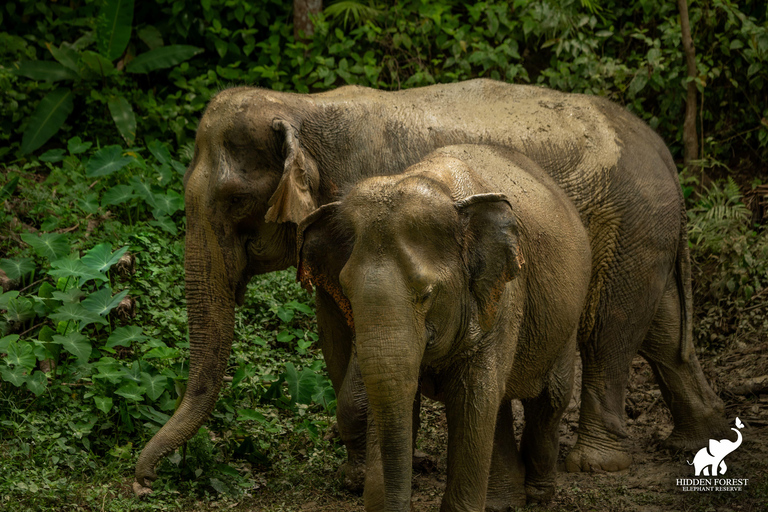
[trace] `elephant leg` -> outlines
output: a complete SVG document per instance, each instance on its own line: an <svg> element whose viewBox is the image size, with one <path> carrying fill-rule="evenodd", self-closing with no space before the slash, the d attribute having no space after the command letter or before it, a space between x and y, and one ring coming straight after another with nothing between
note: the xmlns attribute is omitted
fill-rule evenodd
<svg viewBox="0 0 768 512"><path fill-rule="evenodd" d="M704 375L695 354L691 352L689 361L684 361L681 355L680 316L680 305L674 280L670 280L647 335L640 349L640 354L650 363L664 399L670 409L674 423L674 430L664 443L664 447L678 451L693 451L707 445L709 439L716 439L729 430L724 415L724 405L711 388Z"/></svg>
<svg viewBox="0 0 768 512"><path fill-rule="evenodd" d="M347 450L347 460L341 467L339 471L344 487L353 492L362 492L365 478L366 438L368 401L359 368L354 360L350 365L353 333L332 297L319 287L316 295L318 327L322 350L328 372L337 396L337 421L340 436Z"/></svg>
<svg viewBox="0 0 768 512"><path fill-rule="evenodd" d="M499 408L497 416L493 449L486 501L486 512L503 512L526 505L525 482L525 467L515 439L514 424L514 419L510 400L503 400Z"/></svg>
<svg viewBox="0 0 768 512"><path fill-rule="evenodd" d="M465 370L463 374L454 378L446 393L446 413L448 425L448 463L446 488L441 506L441 512L476 511L482 510L485 502L494 443L494 433L501 394L499 387L490 383L499 382L494 377L495 371L480 371L483 366L487 370L495 365L485 363Z"/></svg>
<svg viewBox="0 0 768 512"><path fill-rule="evenodd" d="M525 490L529 502L545 502L551 499L555 490L556 465L559 449L559 427L562 416L570 400L573 386L573 371L575 351L575 334L571 344L550 373L548 380L541 394L535 398L523 400L525 415L525 425L521 441L521 452L525 467Z"/></svg>

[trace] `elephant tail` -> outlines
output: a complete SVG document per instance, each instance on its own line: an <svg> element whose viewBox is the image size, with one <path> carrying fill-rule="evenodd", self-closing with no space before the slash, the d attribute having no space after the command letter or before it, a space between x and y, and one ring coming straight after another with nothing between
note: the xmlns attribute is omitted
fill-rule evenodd
<svg viewBox="0 0 768 512"><path fill-rule="evenodd" d="M681 229L675 267L675 276L680 304L680 354L683 362L689 363L694 352L692 313L693 308L691 274L690 252L688 244L687 223L687 216L683 199L681 197Z"/></svg>

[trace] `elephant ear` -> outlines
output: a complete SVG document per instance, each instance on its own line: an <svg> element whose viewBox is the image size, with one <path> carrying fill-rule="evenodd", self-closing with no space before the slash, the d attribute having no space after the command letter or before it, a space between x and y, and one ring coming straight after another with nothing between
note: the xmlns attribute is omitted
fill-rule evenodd
<svg viewBox="0 0 768 512"><path fill-rule="evenodd" d="M477 303L480 327L485 331L490 330L496 318L500 301L507 282L515 278L524 263L518 244L518 227L511 205L505 195L488 193L471 196L456 203L456 207L464 221L464 256L470 275L470 289Z"/></svg>
<svg viewBox="0 0 768 512"><path fill-rule="evenodd" d="M354 329L351 304L343 292L339 280L339 276L352 251L352 237L344 234L337 224L337 214L340 203L334 202L320 207L310 214L299 223L297 234L297 252L298 256L297 273L297 279L307 291L312 292L313 286L321 289L332 297L343 313L350 328Z"/></svg>
<svg viewBox="0 0 768 512"><path fill-rule="evenodd" d="M319 171L316 163L304 150L301 146L297 130L287 122L276 118L272 125L272 129L284 136L283 151L285 160L283 174L276 190L268 202L269 208L264 219L269 222L293 222L297 224L308 215L316 209L317 205L313 196L317 191L319 183Z"/></svg>

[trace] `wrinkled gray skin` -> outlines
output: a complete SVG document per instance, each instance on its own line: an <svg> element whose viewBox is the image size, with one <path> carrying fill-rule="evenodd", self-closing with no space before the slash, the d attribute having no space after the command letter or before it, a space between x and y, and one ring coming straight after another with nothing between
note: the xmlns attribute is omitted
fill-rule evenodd
<svg viewBox="0 0 768 512"><path fill-rule="evenodd" d="M584 366L579 439L567 462L571 470L618 470L631 462L621 442L625 435L623 404L630 362L638 350L650 361L676 425L668 443L675 448L694 448L725 431L722 405L704 379L692 347L690 274L683 201L673 161L662 141L648 126L622 108L603 99L485 80L470 81L387 93L355 86L315 95L287 94L253 88L235 88L223 91L211 101L198 127L194 157L184 178L187 222L185 273L190 340L190 375L186 394L178 410L146 446L137 461L135 491L146 494L157 462L193 435L213 410L229 358L236 304L241 303L250 277L296 264L296 224L316 208L337 199L345 188L375 173L386 175L399 173L438 147L464 143L492 143L516 149L538 163L565 191L578 210L590 238L593 264L587 310L578 333ZM323 353L338 399L337 420L350 457L344 472L354 484L364 464L367 401L359 377L345 378L349 364L352 334L331 293L319 292L317 298L317 315Z"/></svg>
<svg viewBox="0 0 768 512"><path fill-rule="evenodd" d="M489 510L503 510L526 503L525 496L536 501L548 500L554 492L559 422L571 395L577 330L591 275L590 243L575 207L549 176L526 157L502 148L477 145L443 147L400 175L370 178L356 185L342 201L321 207L299 226L301 245L298 274L305 285L340 286L352 307L355 335L354 352L369 399L369 409L375 429L368 438L368 461L364 495L366 511L393 512L410 511L412 435L412 404L420 389L445 402L448 425L448 475L441 511L484 510L490 473ZM521 440L522 459L516 448L511 415L507 411L513 398L524 399L526 427ZM342 264L339 275L325 274Z"/></svg>

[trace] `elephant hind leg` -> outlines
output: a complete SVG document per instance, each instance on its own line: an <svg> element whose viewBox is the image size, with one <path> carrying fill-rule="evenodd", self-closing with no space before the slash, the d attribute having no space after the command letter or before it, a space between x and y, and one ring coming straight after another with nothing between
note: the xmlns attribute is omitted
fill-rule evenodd
<svg viewBox="0 0 768 512"><path fill-rule="evenodd" d="M495 431L490 473L486 498L486 512L503 512L526 505L525 480L525 467L515 439L514 418L510 400L503 400L498 411Z"/></svg>
<svg viewBox="0 0 768 512"><path fill-rule="evenodd" d="M724 405L710 387L694 353L690 354L689 361L684 361L681 355L680 316L680 304L674 280L670 279L654 318L650 329L640 349L640 354L650 363L663 396L671 411L674 423L674 430L664 443L664 447L677 451L693 451L707 445L709 439L716 439L729 430L724 415Z"/></svg>

